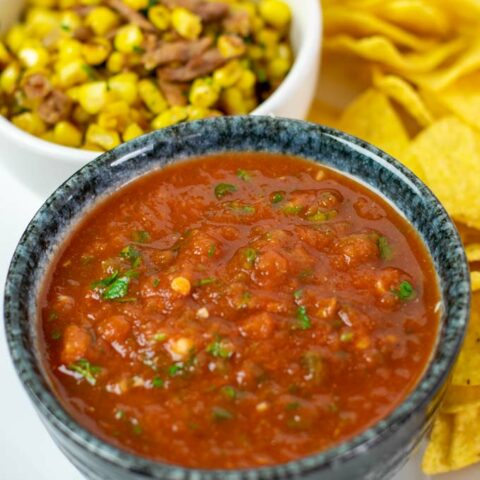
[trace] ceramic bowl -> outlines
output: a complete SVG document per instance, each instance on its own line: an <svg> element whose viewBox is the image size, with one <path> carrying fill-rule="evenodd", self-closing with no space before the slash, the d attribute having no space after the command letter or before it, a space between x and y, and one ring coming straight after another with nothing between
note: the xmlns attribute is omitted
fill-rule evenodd
<svg viewBox="0 0 480 480"><path fill-rule="evenodd" d="M360 140L334 130L305 122L267 117L246 116L218 118L183 124L146 135L125 144L89 163L54 192L31 221L15 252L7 278L4 308L7 338L15 368L37 411L57 444L72 462L90 479L113 480L161 479L166 480L256 480L281 479L338 480L342 479L387 480L403 465L427 432L440 403L465 332L469 311L470 291L468 266L457 230L442 206L424 184L402 165L384 153ZM55 397L44 374L37 349L37 297L48 265L71 230L95 203L137 177L171 163L199 155L232 151L276 152L304 157L349 175L380 193L406 217L423 239L435 264L442 297L440 327L436 347L427 369L414 391L390 415L356 437L333 448L286 464L265 468L229 471L188 469L152 461L125 452L97 438L75 422Z"/></svg>
<svg viewBox="0 0 480 480"><path fill-rule="evenodd" d="M322 32L322 21L320 0L284 0L290 7L293 13L290 33L295 59L292 69L282 83L272 95L252 112L253 115L273 115L298 119L305 119L314 96L319 67ZM35 191L45 197L77 170L91 160L97 157L100 153L57 145L38 138L18 128L5 118L0 115L0 154L6 166L18 177ZM0 31L17 19L25 1L0 0L0 9L2 16Z"/></svg>

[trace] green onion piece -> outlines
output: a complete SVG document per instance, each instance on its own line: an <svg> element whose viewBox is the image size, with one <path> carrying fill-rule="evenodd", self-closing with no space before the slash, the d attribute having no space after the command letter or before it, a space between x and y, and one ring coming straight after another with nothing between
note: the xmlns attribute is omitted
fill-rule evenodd
<svg viewBox="0 0 480 480"><path fill-rule="evenodd" d="M237 392L233 386L228 385L221 388L221 393L228 398L233 399L235 399L237 396Z"/></svg>
<svg viewBox="0 0 480 480"><path fill-rule="evenodd" d="M256 209L255 206L246 204L242 204L238 202L229 202L227 206L236 213L244 214L248 215L252 215L256 213Z"/></svg>
<svg viewBox="0 0 480 480"><path fill-rule="evenodd" d="M337 213L335 210L331 210L326 212L318 211L315 213L306 217L308 221L315 222L324 222L336 217Z"/></svg>
<svg viewBox="0 0 480 480"><path fill-rule="evenodd" d="M297 205L295 205L291 203L284 205L282 209L282 210L285 214L290 215L296 215L300 213L303 209L303 206Z"/></svg>
<svg viewBox="0 0 480 480"><path fill-rule="evenodd" d="M131 236L133 241L137 243L146 243L150 241L151 240L151 236L149 232L144 230L137 230L139 231L134 231Z"/></svg>
<svg viewBox="0 0 480 480"><path fill-rule="evenodd" d="M79 359L67 368L77 373L83 377L90 385L94 386L96 383L96 376L101 372L101 368L97 366L92 365L87 359Z"/></svg>
<svg viewBox="0 0 480 480"><path fill-rule="evenodd" d="M215 244L211 244L211 245L208 251L208 257L210 257L210 258L214 256L216 250L216 246Z"/></svg>
<svg viewBox="0 0 480 480"><path fill-rule="evenodd" d="M218 421L222 421L229 420L233 418L233 414L227 410L221 407L214 407L212 412L214 420Z"/></svg>
<svg viewBox="0 0 480 480"><path fill-rule="evenodd" d="M154 288L157 288L160 284L160 280L157 278L155 278L152 283Z"/></svg>
<svg viewBox="0 0 480 480"><path fill-rule="evenodd" d="M393 252L392 248L389 243L388 239L384 236L380 236L378 239L377 243L380 253L380 257L384 260L390 260L393 256Z"/></svg>
<svg viewBox="0 0 480 480"><path fill-rule="evenodd" d="M350 342L352 341L354 337L354 333L350 331L346 331L348 332L342 332L340 336L340 341L345 343Z"/></svg>
<svg viewBox="0 0 480 480"><path fill-rule="evenodd" d="M297 410L300 406L300 403L296 401L292 402L291 402L286 405L286 410L289 411Z"/></svg>
<svg viewBox="0 0 480 480"><path fill-rule="evenodd" d="M154 377L152 381L152 386L155 388L162 388L164 385L164 381L159 377Z"/></svg>
<svg viewBox="0 0 480 480"><path fill-rule="evenodd" d="M281 192L273 192L270 197L271 203L276 204L280 202L284 199L284 194Z"/></svg>
<svg viewBox="0 0 480 480"><path fill-rule="evenodd" d="M405 300L403 301L415 299L414 298L416 297L416 292L414 288L409 281L402 281L399 286L398 289L392 291L396 295L397 295L400 300Z"/></svg>
<svg viewBox="0 0 480 480"><path fill-rule="evenodd" d="M244 181L248 181L251 179L251 175L245 170L241 169L238 169L236 173L237 177Z"/></svg>
<svg viewBox="0 0 480 480"><path fill-rule="evenodd" d="M163 342L166 340L167 336L167 334L163 332L157 332L153 337L154 341L159 342Z"/></svg>
<svg viewBox="0 0 480 480"><path fill-rule="evenodd" d="M227 359L233 355L233 353L223 341L222 339L218 338L216 340L208 345L206 351L215 357Z"/></svg>
<svg viewBox="0 0 480 480"><path fill-rule="evenodd" d="M219 199L227 195L229 195L237 191L237 190L236 186L232 184L220 183L215 186L214 191L216 198Z"/></svg>
<svg viewBox="0 0 480 480"><path fill-rule="evenodd" d="M296 290L293 294L293 295L295 299L299 299L302 298L303 294L303 290L301 289Z"/></svg>
<svg viewBox="0 0 480 480"><path fill-rule="evenodd" d="M213 277L208 277L199 280L196 285L199 286L203 286L211 284L215 282L217 278Z"/></svg>
<svg viewBox="0 0 480 480"><path fill-rule="evenodd" d="M53 330L51 334L51 338L54 340L59 340L61 337L61 332L58 330Z"/></svg>
<svg viewBox="0 0 480 480"><path fill-rule="evenodd" d="M132 267L135 268L139 267L141 263L141 254L138 249L131 245L130 245L126 247L120 252L120 256L125 259L129 261L130 261Z"/></svg>
<svg viewBox="0 0 480 480"><path fill-rule="evenodd" d="M183 374L184 367L182 363L174 363L169 367L168 372L169 376L173 377L181 374L182 372Z"/></svg>
<svg viewBox="0 0 480 480"><path fill-rule="evenodd" d="M312 327L311 321L307 313L306 308L305 306L299 306L297 309L296 316L297 321L298 319L298 325L300 329L305 330L306 330Z"/></svg>
<svg viewBox="0 0 480 480"><path fill-rule="evenodd" d="M249 265L253 265L257 257L257 251L254 249L249 247L245 250L245 254L246 260Z"/></svg>

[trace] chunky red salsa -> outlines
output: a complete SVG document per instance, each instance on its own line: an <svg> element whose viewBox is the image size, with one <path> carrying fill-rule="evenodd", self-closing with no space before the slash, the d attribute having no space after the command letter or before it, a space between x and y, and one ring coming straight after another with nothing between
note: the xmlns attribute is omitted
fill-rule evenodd
<svg viewBox="0 0 480 480"><path fill-rule="evenodd" d="M439 296L433 265L419 237L401 216L379 196L342 175L301 159L256 152L207 157L175 164L131 183L94 209L72 235L52 271L41 299L42 313L41 329L46 367L59 399L81 424L109 442L146 457L191 467L237 468L277 464L316 452L357 434L393 410L412 389L425 369L432 351L438 325L437 307Z"/></svg>

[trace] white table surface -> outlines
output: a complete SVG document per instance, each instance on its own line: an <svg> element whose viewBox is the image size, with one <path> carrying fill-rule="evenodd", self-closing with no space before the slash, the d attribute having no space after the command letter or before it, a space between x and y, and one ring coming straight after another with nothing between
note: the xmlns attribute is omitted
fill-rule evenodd
<svg viewBox="0 0 480 480"><path fill-rule="evenodd" d="M31 405L29 399L18 379L8 354L3 324L0 329L0 480L79 480L83 478L56 447L44 428ZM6 275L11 256L20 237L29 221L45 199L32 191L5 168L4 163L7 153L0 148L0 311L3 311L3 289ZM420 468L421 457L418 453L393 480L425 480L429 478L422 474ZM480 465L463 471L434 477L439 480L480 480Z"/></svg>

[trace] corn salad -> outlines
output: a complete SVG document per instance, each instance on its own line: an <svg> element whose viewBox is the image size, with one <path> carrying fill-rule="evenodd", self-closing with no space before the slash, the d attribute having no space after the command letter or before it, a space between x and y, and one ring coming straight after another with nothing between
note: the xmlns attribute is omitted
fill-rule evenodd
<svg viewBox="0 0 480 480"><path fill-rule="evenodd" d="M98 151L107 150L149 131L188 121L220 115L246 114L254 109L276 89L291 68L293 58L288 35L291 18L290 8L279 0L30 0L19 22L12 26L0 43L0 113L18 127L38 137L66 146Z"/></svg>

